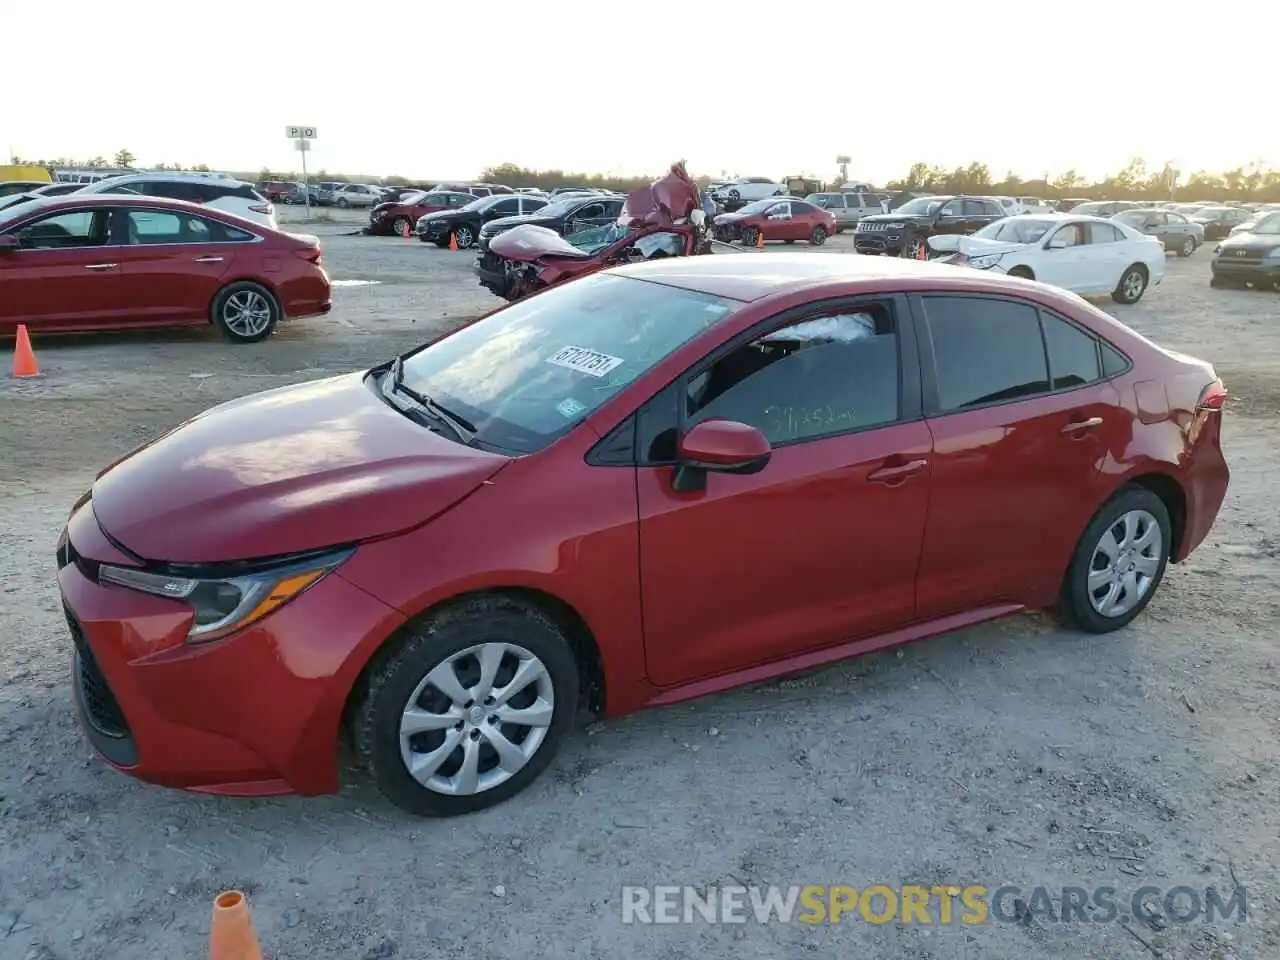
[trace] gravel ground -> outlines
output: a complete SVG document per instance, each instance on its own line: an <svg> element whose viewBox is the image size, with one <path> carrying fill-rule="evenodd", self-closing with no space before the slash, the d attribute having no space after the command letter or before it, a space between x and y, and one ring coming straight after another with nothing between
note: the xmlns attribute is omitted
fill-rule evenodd
<svg viewBox="0 0 1280 960"><path fill-rule="evenodd" d="M1272 479L1280 473L1280 296L1208 289L1207 252L1171 263L1166 283L1115 315L1160 342L1213 360L1234 394L1224 433L1233 476L1229 498L1207 544L1168 575L1157 600L1127 631L1100 639L1066 632L1042 614L1017 617L782 681L630 717L573 734L554 770L514 803L464 819L435 823L402 817L351 770L339 797L227 801L151 788L114 773L95 757L74 722L67 685L69 645L54 583L52 547L68 507L104 463L183 418L226 398L370 364L497 304L468 274L471 256L395 238L344 237L364 215L293 227L324 235L326 261L338 285L331 316L289 324L257 347L231 347L209 330L36 342L44 377L31 383L0 379L0 744L0 959L202 957L212 895L229 886L247 890L267 955L274 958L580 957L797 956L888 958L1266 958L1280 955L1280 863L1275 626L1280 604L1280 523ZM884 924L626 926L620 916L622 884L925 884L1116 887L1121 905L1141 885L1232 888L1237 880L1249 890L1250 921L1133 928L1097 923Z"/></svg>

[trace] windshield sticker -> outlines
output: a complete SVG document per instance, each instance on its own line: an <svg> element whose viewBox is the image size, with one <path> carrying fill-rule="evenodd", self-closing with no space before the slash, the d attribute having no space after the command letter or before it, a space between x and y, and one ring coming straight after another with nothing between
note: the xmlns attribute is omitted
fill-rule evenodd
<svg viewBox="0 0 1280 960"><path fill-rule="evenodd" d="M603 377L622 364L625 360L586 348L575 346L566 346L547 358L546 362L580 372L597 378Z"/></svg>
<svg viewBox="0 0 1280 960"><path fill-rule="evenodd" d="M567 398L558 403L556 409L567 419L572 419L580 415L587 409L585 405L573 398Z"/></svg>

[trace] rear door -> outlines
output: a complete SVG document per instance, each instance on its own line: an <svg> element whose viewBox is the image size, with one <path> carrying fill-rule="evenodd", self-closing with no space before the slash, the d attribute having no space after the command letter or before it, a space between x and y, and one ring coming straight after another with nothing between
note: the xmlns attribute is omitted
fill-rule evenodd
<svg viewBox="0 0 1280 960"><path fill-rule="evenodd" d="M124 305L120 280L120 251L113 243L113 213L107 201L101 207L83 208L46 215L5 231L20 238L21 249L0 253L0 328L11 329L18 323L29 323L34 330L79 329L120 322Z"/></svg>
<svg viewBox="0 0 1280 960"><path fill-rule="evenodd" d="M1103 222L1089 222L1087 226L1089 244L1086 261L1092 290L1107 291L1114 289L1119 283L1120 277L1131 262L1132 252L1126 237L1115 225Z"/></svg>
<svg viewBox="0 0 1280 960"><path fill-rule="evenodd" d="M929 516L922 552L919 582L919 615L925 620L999 604L1042 605L1052 601L1074 546L1102 496L1101 467L1110 450L1123 450L1130 426L1117 413L1118 392L1102 378L1099 343L1091 334L1061 317L1020 300L978 296L926 295L915 300L924 384L924 405L934 447Z"/></svg>
<svg viewBox="0 0 1280 960"><path fill-rule="evenodd" d="M213 299L232 265L236 245L228 242L222 223L192 214L156 209L128 209L118 211L125 245L120 247L121 281L131 320L144 323L185 322L207 319Z"/></svg>

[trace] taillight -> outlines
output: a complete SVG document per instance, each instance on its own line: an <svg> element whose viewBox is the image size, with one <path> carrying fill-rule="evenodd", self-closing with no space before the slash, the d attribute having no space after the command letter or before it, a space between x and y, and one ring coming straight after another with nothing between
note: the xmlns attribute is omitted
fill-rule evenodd
<svg viewBox="0 0 1280 960"><path fill-rule="evenodd" d="M1228 392L1221 380L1216 379L1203 389L1196 407L1197 411L1216 412L1222 410L1228 397Z"/></svg>

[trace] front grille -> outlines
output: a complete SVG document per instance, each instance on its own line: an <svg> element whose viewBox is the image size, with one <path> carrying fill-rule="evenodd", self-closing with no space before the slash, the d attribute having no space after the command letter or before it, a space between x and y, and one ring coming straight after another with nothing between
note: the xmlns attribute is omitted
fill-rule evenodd
<svg viewBox="0 0 1280 960"><path fill-rule="evenodd" d="M64 607L67 622L77 651L79 668L75 678L89 721L102 733L110 737L122 738L130 735L130 729L122 711L94 656L79 622L71 611Z"/></svg>
<svg viewBox="0 0 1280 960"><path fill-rule="evenodd" d="M859 222L857 228L857 232L866 232L883 231L888 229L888 224L884 223L874 222L869 223L865 222Z"/></svg>

